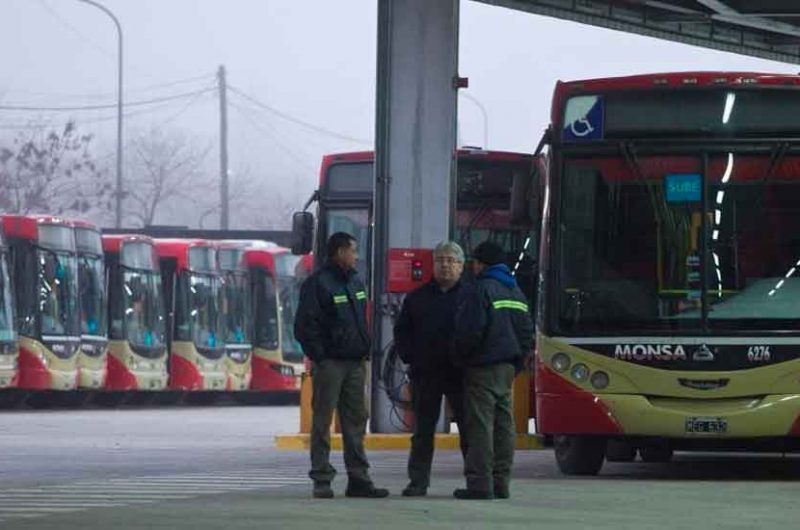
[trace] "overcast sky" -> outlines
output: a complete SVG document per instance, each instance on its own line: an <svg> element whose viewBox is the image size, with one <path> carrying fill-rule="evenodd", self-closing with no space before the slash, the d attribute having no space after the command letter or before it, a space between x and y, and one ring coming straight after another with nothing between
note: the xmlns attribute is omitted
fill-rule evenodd
<svg viewBox="0 0 800 530"><path fill-rule="evenodd" d="M230 168L272 184L300 204L314 188L319 160L325 152L369 148L374 135L376 0L100 0L119 17L125 37L125 93L127 102L190 93L213 86L217 66L226 65L229 83L262 103L321 129L316 131L284 119L232 93L230 100ZM461 10L460 75L470 77L469 93L481 102L489 113L489 148L531 152L546 124L554 81L675 70L731 70L796 72L796 67L550 19L464 0ZM116 86L116 35L111 21L98 10L75 0L2 0L4 16L0 20L0 49L4 50L4 66L0 81L0 101L7 105L55 106L114 103ZM125 135L132 136L152 126L182 129L212 145L217 143L218 103L213 91L152 106L129 108ZM114 109L73 113L80 126L98 133L98 152L114 152ZM462 97L460 101L460 139L468 145L483 145L483 122L477 105ZM64 115L0 112L0 134L10 134L33 119L60 120ZM208 171L213 171L217 162L214 154ZM327 134L321 130L339 134L347 140Z"/></svg>

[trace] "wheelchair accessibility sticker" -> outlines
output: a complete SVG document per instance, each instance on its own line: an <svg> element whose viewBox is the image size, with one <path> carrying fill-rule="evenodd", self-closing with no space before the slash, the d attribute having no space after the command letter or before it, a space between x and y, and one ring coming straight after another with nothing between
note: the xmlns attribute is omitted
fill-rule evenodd
<svg viewBox="0 0 800 530"><path fill-rule="evenodd" d="M568 100L565 111L562 140L571 142L604 139L604 108L602 96L577 96Z"/></svg>

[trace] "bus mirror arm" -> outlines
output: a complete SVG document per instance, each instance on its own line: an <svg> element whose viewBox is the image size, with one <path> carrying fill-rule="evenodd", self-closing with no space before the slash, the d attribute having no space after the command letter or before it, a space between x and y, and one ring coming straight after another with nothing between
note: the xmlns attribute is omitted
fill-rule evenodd
<svg viewBox="0 0 800 530"><path fill-rule="evenodd" d="M545 145L550 145L551 142L552 130L549 125L545 130L533 154L534 157L536 157L540 154L543 149Z"/></svg>
<svg viewBox="0 0 800 530"><path fill-rule="evenodd" d="M305 204L302 211L306 211L310 206L310 205L319 200L319 190L315 190Z"/></svg>

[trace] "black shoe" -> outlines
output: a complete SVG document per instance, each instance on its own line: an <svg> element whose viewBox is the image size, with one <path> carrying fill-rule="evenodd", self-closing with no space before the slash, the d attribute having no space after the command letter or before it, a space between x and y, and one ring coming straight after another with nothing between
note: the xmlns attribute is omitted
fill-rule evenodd
<svg viewBox="0 0 800 530"><path fill-rule="evenodd" d="M506 499L510 498L510 494L509 487L505 486L495 485L494 488L494 497L498 499Z"/></svg>
<svg viewBox="0 0 800 530"><path fill-rule="evenodd" d="M469 500L490 500L494 498L494 496L491 492L485 491L474 490L465 488L461 489L462 488L454 490L453 495L456 499Z"/></svg>
<svg viewBox="0 0 800 530"><path fill-rule="evenodd" d="M410 484L402 491L402 496L407 497L422 497L427 495L427 488Z"/></svg>
<svg viewBox="0 0 800 530"><path fill-rule="evenodd" d="M389 490L382 488L377 488L371 483L348 483L345 494L346 497L367 498L386 498L389 494Z"/></svg>
<svg viewBox="0 0 800 530"><path fill-rule="evenodd" d="M334 497L334 493L331 487L329 482L318 482L314 484L313 491L313 498L322 499L329 499Z"/></svg>

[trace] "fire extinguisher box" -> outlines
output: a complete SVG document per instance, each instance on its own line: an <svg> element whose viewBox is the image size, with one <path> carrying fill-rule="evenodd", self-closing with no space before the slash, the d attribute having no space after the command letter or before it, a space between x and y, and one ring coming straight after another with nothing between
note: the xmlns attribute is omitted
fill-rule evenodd
<svg viewBox="0 0 800 530"><path fill-rule="evenodd" d="M388 293L407 293L430 281L433 274L433 251L429 249L389 249L388 256Z"/></svg>

